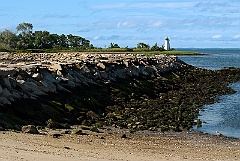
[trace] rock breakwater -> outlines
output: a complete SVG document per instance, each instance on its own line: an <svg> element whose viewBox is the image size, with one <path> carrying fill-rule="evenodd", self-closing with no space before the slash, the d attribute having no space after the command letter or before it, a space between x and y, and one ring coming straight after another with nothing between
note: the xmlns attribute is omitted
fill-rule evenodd
<svg viewBox="0 0 240 161"><path fill-rule="evenodd" d="M228 68L216 71L200 69L194 67L186 64L174 56L157 55L151 56L127 54L62 53L48 54L14 54L4 53L0 55L1 59L0 66L0 127L21 129L21 126L29 124L38 125L54 128L64 128L69 127L69 124L81 124L87 126L94 126L95 129L104 125L118 127L128 128L133 130L142 130L165 131L169 130L178 131L189 129L197 123L200 125L201 121L194 122L198 115L199 109L204 104L216 101L216 96L235 92L228 87L229 83L240 80L240 69Z"/></svg>
<svg viewBox="0 0 240 161"><path fill-rule="evenodd" d="M0 56L1 61L0 64L0 105L10 104L14 101L20 99L35 99L40 95L46 95L49 93L56 93L60 91L65 91L70 92L69 88L85 85L99 84L103 85L117 80L118 79L123 79L142 75L156 77L160 77L162 73L186 67L187 65L174 56L157 55L149 57L144 55L122 54L96 54L84 53L86 54L78 53L59 53L21 54L1 53Z"/></svg>

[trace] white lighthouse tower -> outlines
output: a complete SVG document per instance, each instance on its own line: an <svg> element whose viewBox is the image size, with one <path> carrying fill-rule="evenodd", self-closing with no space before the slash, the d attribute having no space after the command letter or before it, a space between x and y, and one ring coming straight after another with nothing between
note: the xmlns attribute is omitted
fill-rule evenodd
<svg viewBox="0 0 240 161"><path fill-rule="evenodd" d="M166 37L164 45L164 49L166 50L170 50L170 45L169 41L170 41L168 37Z"/></svg>

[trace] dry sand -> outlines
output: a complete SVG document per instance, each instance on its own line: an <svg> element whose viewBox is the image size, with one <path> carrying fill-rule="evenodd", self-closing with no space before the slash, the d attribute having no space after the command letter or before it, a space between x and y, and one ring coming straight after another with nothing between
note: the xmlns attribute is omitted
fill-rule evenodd
<svg viewBox="0 0 240 161"><path fill-rule="evenodd" d="M90 134L88 135L64 134L58 138L53 138L52 133L60 133L60 131L49 131L43 135L29 134L5 131L0 132L0 160L9 161L78 161L108 161L112 160L117 161L155 161L172 160L178 161L182 160L187 161L204 160L240 160L240 139L234 139L201 134L192 132L170 133L161 134L151 133L144 133L132 134L125 131L106 131L103 133L95 133L88 131L83 132ZM122 138L123 133L126 134L127 138Z"/></svg>

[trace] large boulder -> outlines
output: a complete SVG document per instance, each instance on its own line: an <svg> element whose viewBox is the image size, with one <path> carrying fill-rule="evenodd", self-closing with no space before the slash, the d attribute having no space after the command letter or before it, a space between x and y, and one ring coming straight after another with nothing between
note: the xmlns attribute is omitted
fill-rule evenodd
<svg viewBox="0 0 240 161"><path fill-rule="evenodd" d="M5 87L10 88L11 88L11 84L8 77L4 78L3 78L2 82Z"/></svg>
<svg viewBox="0 0 240 161"><path fill-rule="evenodd" d="M11 92L6 88L2 89L2 91L1 96L6 97L7 97L7 98L12 96Z"/></svg>
<svg viewBox="0 0 240 161"><path fill-rule="evenodd" d="M47 80L44 80L39 82L43 85L38 87L42 90L42 91L47 93L48 92L55 93L57 89L56 88L56 84L55 86L52 82ZM45 88L42 88L43 87Z"/></svg>

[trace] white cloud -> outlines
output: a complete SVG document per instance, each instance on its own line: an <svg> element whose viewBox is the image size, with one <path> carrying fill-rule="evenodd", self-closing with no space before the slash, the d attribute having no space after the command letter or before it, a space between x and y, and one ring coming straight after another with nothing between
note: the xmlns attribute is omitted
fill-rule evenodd
<svg viewBox="0 0 240 161"><path fill-rule="evenodd" d="M119 22L117 25L117 27L134 27L136 25L134 23L125 21L123 22Z"/></svg>
<svg viewBox="0 0 240 161"><path fill-rule="evenodd" d="M216 39L218 39L222 37L222 35L215 35L211 38Z"/></svg>
<svg viewBox="0 0 240 161"><path fill-rule="evenodd" d="M240 33L239 35L236 35L232 38L236 39L240 39Z"/></svg>
<svg viewBox="0 0 240 161"><path fill-rule="evenodd" d="M98 40L99 38L99 36L95 36L94 38L93 36L93 40Z"/></svg>

